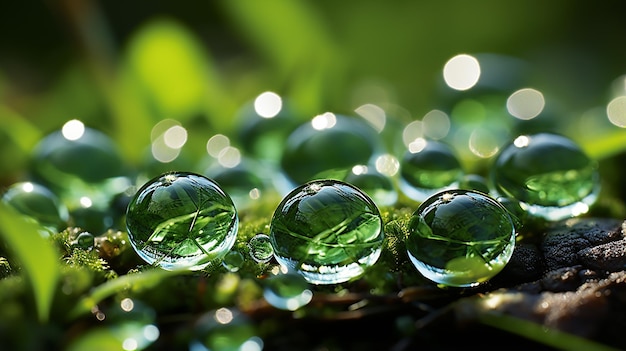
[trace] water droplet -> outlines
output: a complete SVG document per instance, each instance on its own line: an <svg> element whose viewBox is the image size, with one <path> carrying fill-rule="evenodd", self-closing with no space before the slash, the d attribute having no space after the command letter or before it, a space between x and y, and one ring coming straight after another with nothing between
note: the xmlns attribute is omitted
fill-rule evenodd
<svg viewBox="0 0 626 351"><path fill-rule="evenodd" d="M268 161L274 163L278 163L287 139L289 135L297 126L301 118L294 113L294 109L290 107L288 101L285 101L274 93L265 92L259 95L253 102L249 102L242 107L237 113L238 125L238 138L244 151L249 155L253 155L256 159Z"/></svg>
<svg viewBox="0 0 626 351"><path fill-rule="evenodd" d="M203 174L218 183L223 190L228 193L237 208L241 210L246 209L258 202L261 196L268 192L274 191L270 179L266 179L266 175L276 173L275 169L266 163L259 163L252 159L247 158L233 167L225 167L218 164L214 164L208 167Z"/></svg>
<svg viewBox="0 0 626 351"><path fill-rule="evenodd" d="M264 280L264 290L263 295L266 301L273 306L280 309L294 311L308 304L312 299L313 294L309 287L309 284L304 277L298 274L290 273L285 274L279 274L271 277Z"/></svg>
<svg viewBox="0 0 626 351"><path fill-rule="evenodd" d="M22 214L55 232L64 229L67 225L69 217L68 210L64 203L50 190L46 187L42 185L30 182L19 182L13 184L7 188L2 197L2 201L15 209Z"/></svg>
<svg viewBox="0 0 626 351"><path fill-rule="evenodd" d="M498 197L495 199L499 202L508 210L511 217L515 224L516 228L519 228L523 225L527 218L527 213L520 205L519 201L513 198L509 197Z"/></svg>
<svg viewBox="0 0 626 351"><path fill-rule="evenodd" d="M237 251L229 251L224 257L222 262L222 266L232 273L239 271L243 264L245 260L243 254Z"/></svg>
<svg viewBox="0 0 626 351"><path fill-rule="evenodd" d="M407 253L412 263L423 276L437 283L452 286L464 287L475 286L490 279L502 270L511 257L515 243L515 229L514 224L507 210L499 203L489 196L482 193L464 190L450 190L435 194L422 203L411 217L409 224L409 234L406 240Z"/></svg>
<svg viewBox="0 0 626 351"><path fill-rule="evenodd" d="M376 131L365 120L351 117L328 113L314 117L312 121L300 125L288 138L281 160L281 166L286 175L296 186L316 178L329 178L342 179L353 166L361 164L369 164L372 159L383 151L382 144ZM334 173L336 176L327 176Z"/></svg>
<svg viewBox="0 0 626 351"><path fill-rule="evenodd" d="M371 167L361 166L355 166L349 174L345 177L344 181L353 185L368 194L373 201L379 206L390 206L396 203L398 197L398 193L391 178L379 172Z"/></svg>
<svg viewBox="0 0 626 351"><path fill-rule="evenodd" d="M61 130L52 133L43 138L35 147L33 151L33 166L31 170L33 178L39 183L47 187L56 194L71 210L75 207L79 206L80 198L86 196L94 200L96 206L106 207L112 196L124 191L131 183L124 176L127 170L123 159L112 139L105 134L97 130L85 127L81 134L71 134L71 138L67 138Z"/></svg>
<svg viewBox="0 0 626 351"><path fill-rule="evenodd" d="M420 139L415 145L415 148L408 149L400 162L400 172L399 185L401 190L410 198L417 201L423 201L430 196L445 189L455 188L463 174L463 170L459 161L452 148L447 144L439 141Z"/></svg>
<svg viewBox="0 0 626 351"><path fill-rule="evenodd" d="M207 266L211 261L222 258L233 246L238 228L238 214L230 197L212 180L201 175L187 172L171 172L156 177L144 184L134 196L129 205L126 220L129 238L132 246L141 258L147 262L169 270L183 268L198 270Z"/></svg>
<svg viewBox="0 0 626 351"><path fill-rule="evenodd" d="M284 197L273 214L269 235L277 261L290 270L301 273L307 281L314 284L335 284L345 282L363 274L365 270L376 262L380 256L384 235L382 228L382 219L378 209L369 197L359 189L345 182L333 180L319 180L303 184Z"/></svg>
<svg viewBox="0 0 626 351"><path fill-rule="evenodd" d="M496 191L501 196L513 197L519 201L523 209L533 216L541 217L550 220L558 220L585 213L596 200L599 192L600 184L597 163L590 159L575 142L564 136L548 133L520 136L505 147L497 157L492 168L491 174Z"/></svg>
<svg viewBox="0 0 626 351"><path fill-rule="evenodd" d="M95 243L95 239L94 235L88 232L81 232L76 238L74 242L73 240L73 245L84 250L89 250L93 249Z"/></svg>
<svg viewBox="0 0 626 351"><path fill-rule="evenodd" d="M264 234L258 234L249 240L248 246L250 251L250 256L258 263L265 263L272 259L274 253L273 248L271 244L269 236Z"/></svg>
<svg viewBox="0 0 626 351"><path fill-rule="evenodd" d="M160 331L156 324L156 313L151 307L141 301L135 299L125 298L106 309L101 310L97 307L92 311L96 319L101 322L102 327L95 329L81 337L74 339L67 349L71 351L89 349L93 348L95 337L103 345L107 345L118 350L142 350L149 349L160 336Z"/></svg>
<svg viewBox="0 0 626 351"><path fill-rule="evenodd" d="M488 184L488 180L484 177L478 174L467 174L462 176L460 181L458 185L458 188L466 190L474 190L482 192L486 194L490 194L490 190Z"/></svg>
<svg viewBox="0 0 626 351"><path fill-rule="evenodd" d="M262 351L264 343L262 339L257 335L258 333L253 323L245 314L234 308L221 308L206 313L197 320L194 330L194 334L189 346L189 350L194 351L222 351L239 350Z"/></svg>

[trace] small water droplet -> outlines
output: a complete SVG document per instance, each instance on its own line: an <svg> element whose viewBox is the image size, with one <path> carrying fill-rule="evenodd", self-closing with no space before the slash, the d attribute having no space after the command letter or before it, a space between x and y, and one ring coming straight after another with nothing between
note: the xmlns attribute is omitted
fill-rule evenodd
<svg viewBox="0 0 626 351"><path fill-rule="evenodd" d="M265 263L271 260L274 254L273 248L271 244L269 236L264 234L258 234L249 240L248 246L250 251L250 256L258 263Z"/></svg>
<svg viewBox="0 0 626 351"><path fill-rule="evenodd" d="M263 295L266 301L273 306L280 309L294 311L306 305L311 301L313 294L310 289L309 284L303 276L293 273L279 274L266 279L264 282L264 290Z"/></svg>
<svg viewBox="0 0 626 351"><path fill-rule="evenodd" d="M407 150L400 162L400 174L399 185L401 190L410 198L417 201L423 201L430 196L440 191L457 187L459 181L463 173L461 165L453 150L449 145L439 141L421 139L419 145Z"/></svg>
<svg viewBox="0 0 626 351"><path fill-rule="evenodd" d="M196 322L192 339L190 340L189 350L196 351L221 351L240 350L261 351L264 345L263 341L258 335L255 325L247 316L237 309L223 307L216 310L210 311L201 316Z"/></svg>
<svg viewBox="0 0 626 351"><path fill-rule="evenodd" d="M222 262L222 266L232 273L239 271L245 260L244 255L237 251L231 250L224 257Z"/></svg>
<svg viewBox="0 0 626 351"><path fill-rule="evenodd" d="M490 194L490 188L489 190L488 180L484 177L478 174L467 174L463 175L458 185L459 189L480 191L486 194Z"/></svg>
<svg viewBox="0 0 626 351"><path fill-rule="evenodd" d="M355 166L349 174L345 177L344 181L357 187L369 195L374 202L379 206L390 206L396 203L398 197L398 193L390 177L387 176L379 172L372 167L359 166Z"/></svg>
<svg viewBox="0 0 626 351"><path fill-rule="evenodd" d="M84 250L89 250L93 249L95 243L95 239L94 235L88 232L83 232L78 235L73 243L75 246Z"/></svg>
<svg viewBox="0 0 626 351"><path fill-rule="evenodd" d="M2 197L2 201L10 206L22 214L55 232L64 229L67 225L69 217L68 209L58 196L45 186L36 183L28 182L19 182L13 184L7 188Z"/></svg>

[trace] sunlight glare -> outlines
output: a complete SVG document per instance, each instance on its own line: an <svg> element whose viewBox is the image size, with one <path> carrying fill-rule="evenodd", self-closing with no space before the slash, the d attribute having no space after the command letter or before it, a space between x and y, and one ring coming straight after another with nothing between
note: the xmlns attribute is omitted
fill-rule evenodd
<svg viewBox="0 0 626 351"><path fill-rule="evenodd" d="M281 97L277 94L273 92L268 91L261 94L256 98L254 102L254 106L256 113L260 116L264 118L272 118L279 114L282 108L282 101Z"/></svg>
<svg viewBox="0 0 626 351"><path fill-rule="evenodd" d="M480 77L481 71L480 65L478 61L475 57L465 54L460 54L447 61L444 67L443 73L446 84L453 89L458 90L467 90L473 87L478 81Z"/></svg>
<svg viewBox="0 0 626 351"><path fill-rule="evenodd" d="M373 126L375 130L379 133L384 129L386 122L386 115L384 110L380 107L376 105L372 104L365 104L355 109L354 111L362 117Z"/></svg>
<svg viewBox="0 0 626 351"><path fill-rule="evenodd" d="M607 107L607 113L609 121L616 126L623 128L626 127L626 96L619 96L610 101Z"/></svg>
<svg viewBox="0 0 626 351"><path fill-rule="evenodd" d="M515 117L522 120L529 120L534 118L540 114L544 108L545 104L545 100L543 94L537 90L529 88L524 88L517 91L510 95L506 104L508 112Z"/></svg>
<svg viewBox="0 0 626 351"><path fill-rule="evenodd" d="M83 135L85 131L85 126L80 120L74 119L69 121L68 121L63 125L62 130L62 134L64 138L71 141L80 139Z"/></svg>

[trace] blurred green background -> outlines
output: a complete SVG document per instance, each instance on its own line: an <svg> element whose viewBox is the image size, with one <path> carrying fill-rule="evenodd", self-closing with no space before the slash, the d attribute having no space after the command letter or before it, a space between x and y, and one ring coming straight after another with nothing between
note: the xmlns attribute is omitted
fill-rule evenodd
<svg viewBox="0 0 626 351"><path fill-rule="evenodd" d="M69 119L77 119L112 136L131 164L140 165L150 142L152 127L162 119L176 119L190 132L184 151L189 158L200 159L206 152L207 138L220 133L234 137L239 124L238 111L262 92L273 90L289 102L296 119L304 120L327 111L349 114L365 103L377 104L404 124L419 119L435 108L450 113L461 94L443 85L442 69L449 58L462 53L474 55L494 54L504 59L501 66L483 67L483 88L507 96L519 88L531 87L544 93L547 125L579 140L594 157L603 158L619 153L624 146L624 129L608 125L591 132L583 117L593 110L604 119L609 101L624 91L622 74L626 73L625 2L519 1L336 1L147 1L26 1L5 2L0 15L0 185L4 186L23 178L33 146L45 135L60 128Z"/></svg>

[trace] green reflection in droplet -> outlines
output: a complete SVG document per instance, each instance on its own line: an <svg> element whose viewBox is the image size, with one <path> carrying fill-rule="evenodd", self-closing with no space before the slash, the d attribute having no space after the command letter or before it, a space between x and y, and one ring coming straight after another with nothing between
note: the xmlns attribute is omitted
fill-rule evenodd
<svg viewBox="0 0 626 351"><path fill-rule="evenodd" d="M399 185L401 190L410 198L417 201L423 201L430 196L442 190L456 187L463 174L463 170L459 161L453 149L447 144L441 141L427 140L423 140L415 146L410 146L403 157L400 162L400 172Z"/></svg>
<svg viewBox="0 0 626 351"><path fill-rule="evenodd" d="M464 190L451 190L441 192L432 196L422 203L412 216L409 223L409 235L406 240L407 251L411 261L421 274L434 282L446 285L464 287L477 285L490 279L502 270L511 257L515 243L515 229L514 224L507 210L499 203L487 195L482 193Z"/></svg>
<svg viewBox="0 0 626 351"><path fill-rule="evenodd" d="M520 205L532 215L545 218L549 220L557 220L586 213L591 205L596 201L600 186L599 175L596 162L589 158L575 142L564 136L550 133L539 133L539 134L519 136L502 150L495 160L491 175L497 191L500 195L512 197L520 201Z"/></svg>
<svg viewBox="0 0 626 351"><path fill-rule="evenodd" d="M311 301L313 294L310 289L309 284L303 276L293 273L281 274L267 278L264 282L264 290L263 294L266 301L273 306L280 309L294 311L306 305Z"/></svg>
<svg viewBox="0 0 626 351"><path fill-rule="evenodd" d="M301 185L285 196L275 211L271 223L269 235L277 261L286 267L303 275L312 284L334 284L347 281L363 274L366 268L374 264L380 256L384 235L382 228L382 219L377 207L367 195L357 188L345 182L333 180L318 180Z"/></svg>
<svg viewBox="0 0 626 351"><path fill-rule="evenodd" d="M355 165L368 163L374 156L382 151L382 142L374 129L363 120L347 116L328 113L316 117L310 122L304 123L291 133L287 140L281 160L281 166L286 175L296 186L316 178L320 178L321 173L338 170L344 174Z"/></svg>
<svg viewBox="0 0 626 351"><path fill-rule="evenodd" d="M53 231L58 231L63 229L67 226L69 217L68 210L64 203L62 203L58 196L46 187L37 183L27 182L17 182L8 187L2 196L2 201L6 203L24 215Z"/></svg>
<svg viewBox="0 0 626 351"><path fill-rule="evenodd" d="M171 172L154 178L141 187L129 204L126 219L129 238L132 246L141 258L150 264L154 264L166 269L186 268L196 270L204 268L213 260L221 258L233 247L238 227L238 215L232 200L214 181L201 175L187 172Z"/></svg>
<svg viewBox="0 0 626 351"><path fill-rule="evenodd" d="M258 234L253 237L249 240L248 246L250 251L250 255L256 262L261 263L265 263L269 261L273 257L274 253L273 247L272 247L269 236L264 234Z"/></svg>
<svg viewBox="0 0 626 351"><path fill-rule="evenodd" d="M198 319L194 329L194 333L189 346L189 350L198 351L220 351L243 350L257 350L259 351L263 349L263 340L259 337L255 326L247 316L237 309L231 308L219 308L219 309L207 312Z"/></svg>

